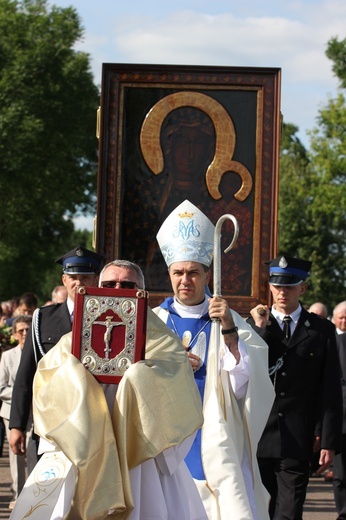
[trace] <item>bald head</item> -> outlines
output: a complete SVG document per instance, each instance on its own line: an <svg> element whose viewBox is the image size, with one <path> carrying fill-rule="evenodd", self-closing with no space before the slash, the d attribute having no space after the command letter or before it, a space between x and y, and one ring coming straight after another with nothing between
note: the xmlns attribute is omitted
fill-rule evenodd
<svg viewBox="0 0 346 520"><path fill-rule="evenodd" d="M333 321L335 325L342 333L346 333L346 301L343 301L336 305L336 306L333 311Z"/></svg>
<svg viewBox="0 0 346 520"><path fill-rule="evenodd" d="M312 312L318 315L324 317L322 318L327 318L328 316L328 311L327 306L320 302L316 302L312 304L308 310L308 312Z"/></svg>

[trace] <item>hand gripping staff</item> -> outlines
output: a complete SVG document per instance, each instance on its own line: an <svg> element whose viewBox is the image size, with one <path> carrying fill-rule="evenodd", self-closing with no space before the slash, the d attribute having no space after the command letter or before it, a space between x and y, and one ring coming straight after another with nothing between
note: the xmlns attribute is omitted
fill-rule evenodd
<svg viewBox="0 0 346 520"><path fill-rule="evenodd" d="M230 461L229 452L231 446L233 451L233 444L228 442L226 447L224 442L230 430L223 404L225 402L223 392L223 384L221 383L220 364L221 335L220 328L221 322L217 319L212 319L211 333L208 352L206 382L203 401L204 424L202 428L202 441L201 454L203 467L208 485L218 504L220 500L220 490L224 476L224 472L220 470L219 463L227 462L225 467L229 468ZM225 253L231 250L238 237L239 231L238 223L234 215L224 214L217 222L214 231L214 249L213 254L214 258L213 275L214 290L212 295L221 297L221 230L223 223L227 220L232 220L234 228L234 235L231 244L225 249ZM229 506L224 510L229 514ZM218 455L215 459L215 449ZM214 447L212 451L209 446Z"/></svg>
<svg viewBox="0 0 346 520"><path fill-rule="evenodd" d="M230 251L238 238L239 232L239 227L237 219L232 214L225 214L219 218L216 224L214 232L214 250L213 254L214 258L213 275L213 297L217 296L221 297L221 230L223 223L227 220L232 220L234 227L234 235L230 245L224 250L224 254ZM213 368L215 376L219 371L220 335L220 321L217 319L213 319L211 326L211 344L215 345L214 356L210 354L209 359L213 360L214 367Z"/></svg>

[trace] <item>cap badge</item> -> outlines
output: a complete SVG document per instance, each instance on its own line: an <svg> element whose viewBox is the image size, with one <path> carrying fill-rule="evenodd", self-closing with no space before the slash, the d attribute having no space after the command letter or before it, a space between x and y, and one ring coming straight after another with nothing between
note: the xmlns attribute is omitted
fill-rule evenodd
<svg viewBox="0 0 346 520"><path fill-rule="evenodd" d="M280 261L279 262L279 267L282 268L286 268L288 266L288 262L286 261L285 257L281 257Z"/></svg>
<svg viewBox="0 0 346 520"><path fill-rule="evenodd" d="M80 248L79 247L76 251L76 255L79 257L83 257L84 255L83 250Z"/></svg>

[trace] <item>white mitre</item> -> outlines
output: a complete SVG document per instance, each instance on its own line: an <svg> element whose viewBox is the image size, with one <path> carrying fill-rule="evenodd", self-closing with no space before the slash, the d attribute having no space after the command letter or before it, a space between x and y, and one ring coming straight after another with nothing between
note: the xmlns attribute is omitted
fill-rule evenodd
<svg viewBox="0 0 346 520"><path fill-rule="evenodd" d="M187 200L186 200L172 211L162 225L156 237L168 268L172 263L184 261L192 261L201 263L209 267L213 259L214 226L211 222L197 207Z"/></svg>

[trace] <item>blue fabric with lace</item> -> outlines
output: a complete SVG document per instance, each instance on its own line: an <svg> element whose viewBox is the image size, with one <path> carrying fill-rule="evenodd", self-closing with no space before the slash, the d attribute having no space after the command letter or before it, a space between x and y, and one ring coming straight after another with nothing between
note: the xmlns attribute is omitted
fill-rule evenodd
<svg viewBox="0 0 346 520"><path fill-rule="evenodd" d="M203 403L206 374L206 365L205 363L207 359L210 336L211 326L210 318L208 313L198 319L194 318L181 318L172 307L173 298L169 296L160 306L169 312L169 317L167 321L167 325L182 341L183 333L190 330L192 341L187 350L191 350L198 340L201 330L206 336L206 349L202 367L194 373L194 377ZM185 461L193 478L200 480L205 480L201 457L201 429L199 429L196 436L190 451L186 457Z"/></svg>

